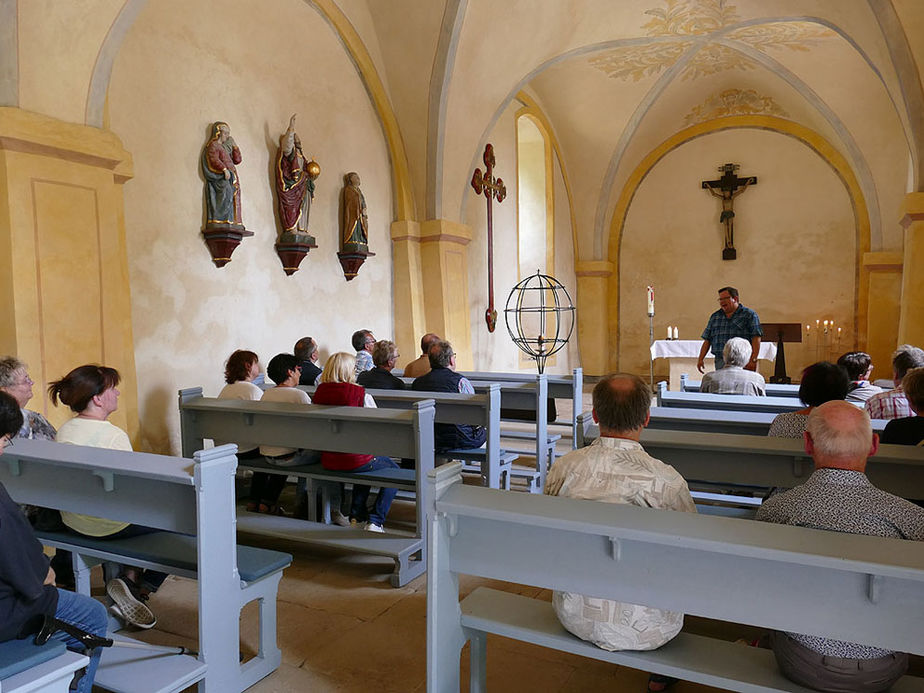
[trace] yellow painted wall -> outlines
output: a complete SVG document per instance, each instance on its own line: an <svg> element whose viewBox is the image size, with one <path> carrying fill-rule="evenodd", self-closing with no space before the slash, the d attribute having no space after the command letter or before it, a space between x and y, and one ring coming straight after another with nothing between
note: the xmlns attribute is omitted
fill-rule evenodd
<svg viewBox="0 0 924 693"><path fill-rule="evenodd" d="M392 263L389 227L393 219L391 169L382 129L358 73L331 26L307 2L275 2L271 12L256 2L225 2L218 13L211 4L163 0L147 4L129 33L115 63L109 95L109 121L134 156L136 178L125 186L125 214L144 447L157 451L178 450L176 389L201 384L207 394L216 394L222 385L223 362L235 348L256 350L264 364L276 353L290 350L299 337L311 335L319 341L322 359L336 351L351 351L350 336L356 329L369 328L379 339L392 337ZM244 158L240 167L244 224L256 234L239 245L227 267L216 269L202 240L203 190L199 159L211 122L226 120ZM297 129L306 155L315 157L321 168L309 222L319 247L310 251L296 274L286 278L273 248L277 226L272 172L277 143L292 113L298 113ZM339 202L344 173L358 171L368 208L371 257L352 281L346 283L338 260Z"/></svg>
<svg viewBox="0 0 924 693"><path fill-rule="evenodd" d="M687 142L661 159L639 186L628 212L620 250L618 346L619 369L640 373L648 371L648 322L645 312L645 285L656 286L655 338L661 338L668 324L679 326L680 338L698 339L711 312L717 309L716 289L727 284L739 288L743 304L757 310L763 322L805 322L833 318L844 329L838 351L847 351L855 344L855 297L857 290L857 230L850 199L840 178L822 158L798 140L768 131L738 130L714 133ZM717 166L729 161L742 164L738 175L757 175L759 182L735 200L735 238L738 260L721 260L723 228L718 222L721 203L700 188L700 180L718 178ZM818 358L838 355L833 351L824 353L793 344L786 347L788 369L791 375Z"/></svg>

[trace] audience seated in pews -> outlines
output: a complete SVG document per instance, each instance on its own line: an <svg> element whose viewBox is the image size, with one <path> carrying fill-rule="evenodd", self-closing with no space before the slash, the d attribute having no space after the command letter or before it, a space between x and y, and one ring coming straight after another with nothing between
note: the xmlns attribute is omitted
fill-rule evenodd
<svg viewBox="0 0 924 693"><path fill-rule="evenodd" d="M846 399L852 402L865 402L872 396L882 392L881 388L870 383L869 378L873 369L870 355L860 351L854 351L843 354L837 361L837 365L845 369L850 380L848 392Z"/></svg>
<svg viewBox="0 0 924 693"><path fill-rule="evenodd" d="M312 386L318 384L322 368L318 365L319 357L317 342L311 337L304 337L297 341L294 347L294 354L299 363L301 370L300 378L298 384L304 386Z"/></svg>
<svg viewBox="0 0 924 693"><path fill-rule="evenodd" d="M0 622L0 642L11 640L34 628L33 623L49 615L101 637L107 636L108 617L102 603L90 597L55 587L55 575L41 544L34 535L31 527L17 505L9 496L4 486L0 483L0 613L4 614ZM0 393L0 456L25 423L20 403L5 391ZM62 641L67 648L89 656L88 666L71 689L81 693L90 693L101 654L101 647L87 652L77 640L61 631L52 636Z"/></svg>
<svg viewBox="0 0 924 693"><path fill-rule="evenodd" d="M468 379L455 372L455 355L450 342L440 341L429 348L428 355L431 371L413 380L411 389L415 391L474 394L474 388ZM434 432L436 453L457 449L469 449L481 447L486 441L487 434L485 427L465 424L436 423Z"/></svg>
<svg viewBox="0 0 924 693"><path fill-rule="evenodd" d="M879 443L878 436L872 432L869 416L862 410L849 403L832 401L814 408L809 416L804 436L806 452L814 458L815 471L804 484L766 500L757 512L756 520L857 534L924 541L924 510L908 501L878 489L871 484L865 474L867 459L876 453ZM781 670L786 677L802 685L821 691L877 692L887 690L908 668L908 655L863 645L795 633L774 632L771 637L771 643Z"/></svg>
<svg viewBox="0 0 924 693"><path fill-rule="evenodd" d="M293 354L281 353L272 358L267 367L267 376L275 383L275 387L263 391L261 401L311 404L312 400L306 392L297 388L301 370L298 360ZM259 449L267 463L279 467L291 467L301 465L318 464L321 460L321 455L318 451L266 445L261 445ZM273 514L284 514L278 504L278 500L286 481L286 476L279 474L272 474L260 494L261 498L258 511ZM334 523L343 526L349 526L349 519L340 512L341 496L340 485L334 482L324 482L329 490L332 510L331 518ZM303 505L305 501L304 482L300 480L297 490L298 504ZM304 514L300 509L296 515Z"/></svg>
<svg viewBox="0 0 924 693"><path fill-rule="evenodd" d="M798 411L780 413L774 418L768 431L768 436L774 437L795 438L802 437L809 413L816 407L828 401L845 399L848 390L849 380L847 373L842 367L824 360L808 366L802 373L799 391L799 398L806 407Z"/></svg>
<svg viewBox="0 0 924 693"><path fill-rule="evenodd" d="M114 368L90 364L75 368L62 379L50 383L48 391L53 403L57 405L59 400L78 415L60 426L56 438L57 442L93 447L131 451L132 446L126 433L108 421L108 417L117 410L118 404L120 375ZM155 616L146 603L168 576L163 572L123 566L117 577L108 581L106 591L115 604L109 608L120 619L140 628L152 628L156 622ZM69 531L98 538L117 539L139 536L159 531L151 528L77 513L61 511L61 519Z"/></svg>
<svg viewBox="0 0 924 693"><path fill-rule="evenodd" d="M545 494L695 513L695 507L686 482L672 467L648 455L639 441L642 430L649 422L651 390L637 375L614 374L602 378L593 389L593 418L600 426L600 436L590 446L569 452L550 468L546 481ZM571 593L553 592L553 607L563 626L573 634L606 650L650 650L660 647L678 634L683 626L683 614L653 607L622 603ZM675 680L652 674L648 690L662 691Z"/></svg>
<svg viewBox="0 0 924 693"><path fill-rule="evenodd" d="M23 423L15 437L31 439L55 440L56 431L43 415L37 412L25 408L33 395L33 387L34 383L29 376L26 364L12 356L0 357L0 391L8 393L17 402L22 411Z"/></svg>
<svg viewBox="0 0 924 693"><path fill-rule="evenodd" d="M369 389L381 389L402 390L406 389L405 382L390 373L395 367L399 356L398 349L394 342L386 340L382 340L375 343L372 353L374 368L363 372L358 375L356 380L357 384Z"/></svg>
<svg viewBox="0 0 924 693"><path fill-rule="evenodd" d="M916 415L892 420L888 422L881 436L881 443L924 446L924 367L910 369L902 378L902 389L912 412Z"/></svg>
<svg viewBox="0 0 924 693"><path fill-rule="evenodd" d="M421 349L421 355L416 359L405 366L404 371L404 377L412 378L416 378L426 374L430 371L430 363L428 354L430 347L442 341L441 337L433 333L428 333L422 336L420 343Z"/></svg>
<svg viewBox="0 0 924 693"><path fill-rule="evenodd" d="M745 339L738 337L733 337L727 341L723 349L723 357L725 365L719 370L705 374L702 380L700 391L704 393L751 395L765 396L765 381L762 375L754 371L743 369L750 361L752 349L751 344Z"/></svg>
<svg viewBox="0 0 924 693"><path fill-rule="evenodd" d="M316 391L314 400L316 404L363 407L376 407L375 402L355 380L355 356L340 351L329 358ZM362 524L367 531L382 533L385 519L397 492L396 488L380 488L372 509L368 511L367 502L371 490L369 486L354 484L350 517L350 525ZM321 463L325 469L353 472L360 472L399 467L389 457L324 451L321 455Z"/></svg>
<svg viewBox="0 0 924 693"><path fill-rule="evenodd" d="M226 384L218 395L218 399L232 399L258 401L262 399L263 391L252 382L260 373L259 359L256 353L248 350L235 350L226 363L224 375ZM273 475L255 471L252 477L249 500L247 510L253 512L269 512L271 506L275 504L275 500L267 502L267 498L278 498L279 492L276 488L277 478ZM257 446L238 445L237 457L241 461L261 458L262 454ZM214 441L216 446L235 441ZM282 478L279 490L286 479Z"/></svg>
<svg viewBox="0 0 924 693"><path fill-rule="evenodd" d="M892 363L895 387L894 389L874 395L866 402L866 409L871 418L882 419L897 419L913 416L908 401L903 391L902 382L906 373L913 368L924 367L924 350L910 345L902 345L893 354Z"/></svg>
<svg viewBox="0 0 924 693"><path fill-rule="evenodd" d="M355 374L356 376L365 371L372 369L374 366L371 353L376 341L371 331L363 329L353 333L351 340L353 348L356 352L355 361Z"/></svg>

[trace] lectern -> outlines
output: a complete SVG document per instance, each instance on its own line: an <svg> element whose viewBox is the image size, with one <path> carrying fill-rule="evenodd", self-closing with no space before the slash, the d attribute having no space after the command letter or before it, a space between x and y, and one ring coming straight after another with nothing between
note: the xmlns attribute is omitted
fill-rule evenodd
<svg viewBox="0 0 924 693"><path fill-rule="evenodd" d="M787 376L784 349L784 342L801 343L802 339L802 328L801 323L761 323L765 338L776 339L777 352L775 363L774 374L770 379L770 383L787 384L791 383L791 378Z"/></svg>

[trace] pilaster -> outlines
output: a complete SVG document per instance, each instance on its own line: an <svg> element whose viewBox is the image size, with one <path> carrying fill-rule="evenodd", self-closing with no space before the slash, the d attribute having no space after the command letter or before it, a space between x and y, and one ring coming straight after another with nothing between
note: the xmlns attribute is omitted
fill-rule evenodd
<svg viewBox="0 0 924 693"><path fill-rule="evenodd" d="M578 261L576 265L577 291L578 342L581 355L581 364L586 375L604 375L610 370L609 320L608 299L608 284L615 265L607 261Z"/></svg>
<svg viewBox="0 0 924 693"><path fill-rule="evenodd" d="M902 208L902 217L900 222L904 229L904 242L902 276L901 307L898 328L898 344L924 345L924 268L924 192L914 192L906 195Z"/></svg>
<svg viewBox="0 0 924 693"><path fill-rule="evenodd" d="M0 107L0 298L5 318L0 324L0 350L27 362L36 385L34 398L28 407L44 413L57 426L71 416L64 408L48 406L46 384L84 363L101 363L117 368L122 376L120 408L110 419L137 440L138 412L122 190L122 184L132 177L131 157L114 134L100 129L65 122L12 107Z"/></svg>
<svg viewBox="0 0 924 693"><path fill-rule="evenodd" d="M390 226L393 253L394 339L401 355L399 362L401 366L419 356L419 341L421 336L427 332L424 307L422 272L421 268L420 223L413 221L395 221Z"/></svg>
<svg viewBox="0 0 924 693"><path fill-rule="evenodd" d="M903 256L898 252L872 252L864 254L862 260L863 272L868 282L868 308L866 312L867 339L865 349L871 356L876 369L872 377L887 378L891 377L891 356L897 344L901 305Z"/></svg>

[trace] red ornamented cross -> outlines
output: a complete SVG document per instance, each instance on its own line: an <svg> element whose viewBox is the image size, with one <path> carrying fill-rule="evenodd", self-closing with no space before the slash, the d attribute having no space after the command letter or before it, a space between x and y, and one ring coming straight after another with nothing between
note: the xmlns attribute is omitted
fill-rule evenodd
<svg viewBox="0 0 924 693"><path fill-rule="evenodd" d="M492 199L496 199L499 204L506 198L506 188L501 178L494 178L493 171L496 162L494 154L493 145L489 143L485 148L483 159L486 169L483 175L480 168L476 168L472 177L471 184L477 194L484 194L487 201L487 241L488 263L488 307L485 312L485 319L489 333L493 332L496 326L497 314L494 304L493 271L493 230Z"/></svg>

